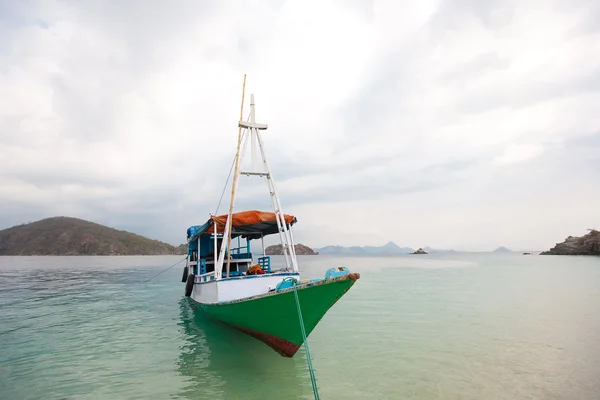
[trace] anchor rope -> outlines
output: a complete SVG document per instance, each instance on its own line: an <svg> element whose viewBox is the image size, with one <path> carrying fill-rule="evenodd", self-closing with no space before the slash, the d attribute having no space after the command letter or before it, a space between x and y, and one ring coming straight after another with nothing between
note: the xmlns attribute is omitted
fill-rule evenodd
<svg viewBox="0 0 600 400"><path fill-rule="evenodd" d="M146 283L151 280L163 273L174 267L182 262L187 259L187 255L186 257L176 263L172 265L166 269L153 276L145 281L143 282Z"/></svg>
<svg viewBox="0 0 600 400"><path fill-rule="evenodd" d="M313 367L307 338L304 324L296 285L298 281L294 278L292 278L293 282L294 292L295 298L299 319L302 334L307 356L307 360L313 391L315 400L320 400L314 371Z"/></svg>

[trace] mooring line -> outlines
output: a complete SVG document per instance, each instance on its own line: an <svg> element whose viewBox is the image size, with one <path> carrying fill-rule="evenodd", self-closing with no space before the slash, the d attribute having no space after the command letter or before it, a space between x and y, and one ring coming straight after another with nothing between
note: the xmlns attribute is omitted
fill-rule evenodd
<svg viewBox="0 0 600 400"><path fill-rule="evenodd" d="M187 259L187 255L186 257L162 271L145 281L143 282L146 283L151 280L163 273L174 267Z"/></svg>
<svg viewBox="0 0 600 400"><path fill-rule="evenodd" d="M320 400L315 376L311 358L310 353L309 347L305 330L299 299L297 291L297 281L294 277L293 279L294 292L297 308L301 330L303 338L307 356L307 361L309 369L314 396L315 400Z"/></svg>

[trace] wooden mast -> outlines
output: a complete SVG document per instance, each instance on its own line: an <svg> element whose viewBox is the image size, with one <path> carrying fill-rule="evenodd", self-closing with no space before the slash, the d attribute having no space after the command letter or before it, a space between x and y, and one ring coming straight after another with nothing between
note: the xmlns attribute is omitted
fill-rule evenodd
<svg viewBox="0 0 600 400"><path fill-rule="evenodd" d="M231 242L232 220L232 215L236 188L236 184L238 179L239 171L239 161L241 141L241 136L242 128L243 127L239 126L238 131L238 139L236 155L235 160L235 168L234 177L232 185L232 190L228 218L228 227L227 248L227 254L226 277L229 277L230 267L231 253L230 246ZM242 97L240 111L240 116L239 121L242 121L243 117L243 112L245 91L246 79L246 74L244 74L243 86L242 91Z"/></svg>

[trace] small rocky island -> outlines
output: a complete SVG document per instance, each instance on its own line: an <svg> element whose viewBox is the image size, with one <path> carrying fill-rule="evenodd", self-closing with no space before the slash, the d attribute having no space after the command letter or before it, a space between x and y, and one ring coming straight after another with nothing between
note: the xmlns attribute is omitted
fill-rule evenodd
<svg viewBox="0 0 600 400"><path fill-rule="evenodd" d="M594 229L590 229L588 234L581 237L568 236L563 243L557 243L551 250L540 253L540 255L593 255L600 256L600 231Z"/></svg>
<svg viewBox="0 0 600 400"><path fill-rule="evenodd" d="M419 249L409 254L429 254L422 249L422 248L419 248Z"/></svg>
<svg viewBox="0 0 600 400"><path fill-rule="evenodd" d="M296 255L317 255L317 253L307 246L300 244L296 244L294 247ZM283 255L283 249L281 244L277 245L273 245L269 246L265 249L265 255Z"/></svg>

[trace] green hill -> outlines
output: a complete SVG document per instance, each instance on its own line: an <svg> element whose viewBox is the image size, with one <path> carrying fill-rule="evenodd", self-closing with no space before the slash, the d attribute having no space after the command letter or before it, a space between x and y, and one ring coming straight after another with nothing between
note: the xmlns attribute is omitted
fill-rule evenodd
<svg viewBox="0 0 600 400"><path fill-rule="evenodd" d="M0 255L161 255L180 254L179 249L169 244L124 231L115 229L95 223L75 218L65 217L53 217L5 229L0 231Z"/></svg>
<svg viewBox="0 0 600 400"><path fill-rule="evenodd" d="M174 248L173 254L182 255L186 255L188 251L188 246L185 242L184 244L180 244L180 245Z"/></svg>

